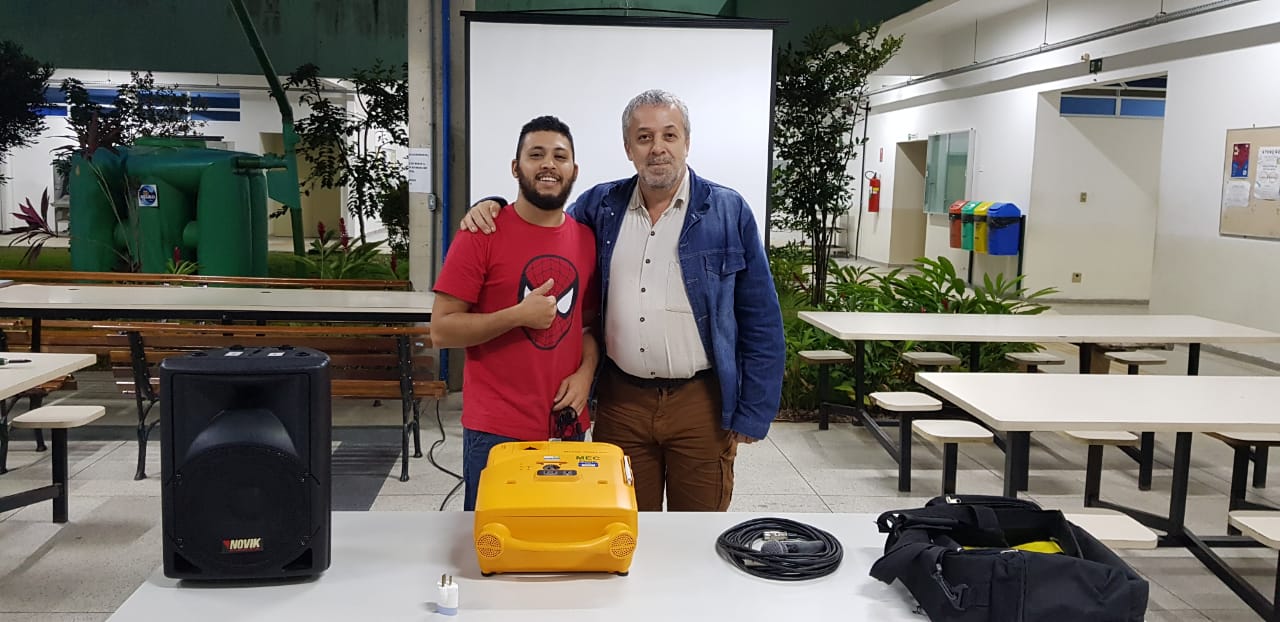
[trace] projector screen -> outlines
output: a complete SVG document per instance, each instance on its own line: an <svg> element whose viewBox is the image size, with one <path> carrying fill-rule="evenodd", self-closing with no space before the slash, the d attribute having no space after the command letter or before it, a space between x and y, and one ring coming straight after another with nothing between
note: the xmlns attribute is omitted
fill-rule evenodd
<svg viewBox="0 0 1280 622"><path fill-rule="evenodd" d="M770 169L770 142L773 75L773 32L768 22L659 19L600 18L569 23L487 21L484 13L468 13L468 57L469 202L495 193L514 201L518 187L510 172L521 126L538 115L554 115L569 125L575 142L575 155L580 171L569 202L596 183L634 176L635 170L623 148L622 113L629 100L645 90L659 88L683 98L690 111L690 151L687 163L698 175L738 191L752 207L763 240L767 231L766 201ZM563 20L567 17L520 15L520 20ZM512 20L509 13L487 18Z"/></svg>

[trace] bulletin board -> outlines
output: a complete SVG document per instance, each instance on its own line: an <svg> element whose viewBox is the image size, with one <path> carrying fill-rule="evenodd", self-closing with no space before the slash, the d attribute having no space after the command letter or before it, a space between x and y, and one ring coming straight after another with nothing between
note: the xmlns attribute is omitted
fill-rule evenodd
<svg viewBox="0 0 1280 622"><path fill-rule="evenodd" d="M1280 127L1228 129L1225 151L1220 219L1220 235L1272 239L1280 239Z"/></svg>

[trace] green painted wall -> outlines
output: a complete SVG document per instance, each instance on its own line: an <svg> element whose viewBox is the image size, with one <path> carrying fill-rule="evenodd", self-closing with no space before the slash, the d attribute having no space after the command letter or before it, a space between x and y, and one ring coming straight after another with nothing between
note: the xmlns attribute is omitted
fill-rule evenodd
<svg viewBox="0 0 1280 622"><path fill-rule="evenodd" d="M261 73L228 2L221 0L0 0L0 38L18 41L28 53L60 68L256 74ZM305 62L316 62L326 75L346 75L352 68L367 67L377 58L396 63L406 61L406 0L244 0L277 71L285 74ZM924 0L880 0L874 3L852 3L821 0L518 0L476 0L476 10L487 11L570 8L621 16L625 8L741 17L789 19L790 23L780 29L780 42L796 41L819 23L879 22L923 4ZM631 11L632 15L658 15L652 11Z"/></svg>
<svg viewBox="0 0 1280 622"><path fill-rule="evenodd" d="M257 74L262 73L227 0L1 0L0 5L0 38L18 41L30 55L59 67L100 69ZM352 67L367 67L377 58L397 63L406 61L406 29L407 9L406 0L244 0L276 70L284 75L305 62L315 62L328 75L345 75Z"/></svg>
<svg viewBox="0 0 1280 622"><path fill-rule="evenodd" d="M476 0L477 11L516 11L534 9L585 9L577 12L625 15L620 9L632 8L687 12L735 17L788 20L788 24L778 29L780 45L793 40L797 45L806 33L821 24L878 23L923 5L928 0L880 0L876 2L834 2L829 0L553 0ZM654 11L638 11L632 15L655 15Z"/></svg>

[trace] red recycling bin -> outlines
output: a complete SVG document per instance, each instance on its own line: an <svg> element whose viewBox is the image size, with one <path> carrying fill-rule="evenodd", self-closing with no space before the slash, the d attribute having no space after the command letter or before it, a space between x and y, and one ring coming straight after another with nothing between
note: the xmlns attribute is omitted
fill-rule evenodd
<svg viewBox="0 0 1280 622"><path fill-rule="evenodd" d="M962 248L962 219L961 211L962 207L967 204L967 200L958 200L949 206L948 210L948 214L950 229L950 247L957 249Z"/></svg>

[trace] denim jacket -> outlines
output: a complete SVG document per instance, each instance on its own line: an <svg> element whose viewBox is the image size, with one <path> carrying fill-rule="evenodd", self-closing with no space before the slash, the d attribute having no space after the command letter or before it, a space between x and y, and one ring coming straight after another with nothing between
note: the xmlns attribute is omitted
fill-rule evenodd
<svg viewBox="0 0 1280 622"><path fill-rule="evenodd" d="M690 169L690 198L687 214L679 238L678 254L687 293L701 339L718 377L722 395L722 427L756 439L764 439L779 407L784 366L785 346L780 307L760 235L748 205L736 191L701 178ZM607 295L613 249L638 179L634 177L600 184L583 193L568 210L571 216L595 231L598 248L598 270L601 280L601 315L607 312Z"/></svg>

